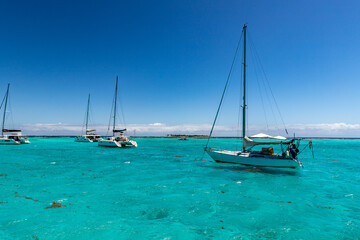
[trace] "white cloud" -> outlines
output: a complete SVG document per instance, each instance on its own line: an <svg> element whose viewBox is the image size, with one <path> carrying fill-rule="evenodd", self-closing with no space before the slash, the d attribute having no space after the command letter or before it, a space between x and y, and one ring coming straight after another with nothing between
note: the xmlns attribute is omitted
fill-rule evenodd
<svg viewBox="0 0 360 240"><path fill-rule="evenodd" d="M296 124L288 125L289 137L296 133L296 136L313 137L360 137L360 124L336 123L326 123L322 124ZM186 124L170 125L156 122L158 123L142 124L131 124L127 125L128 135L133 135L134 133L139 136L164 136L168 134L201 134L208 135L211 128L211 124ZM78 124L54 123L37 123L33 124L26 124L22 126L24 134L33 135L80 135L84 129L82 125ZM286 135L284 129L271 126L267 129L263 126L257 125L248 125L248 136L262 132L272 135ZM225 126L217 125L214 130L213 135L216 136L238 136L240 133L239 128L235 126ZM91 128L95 128L99 134L104 135L108 133L108 127L104 125L92 125Z"/></svg>

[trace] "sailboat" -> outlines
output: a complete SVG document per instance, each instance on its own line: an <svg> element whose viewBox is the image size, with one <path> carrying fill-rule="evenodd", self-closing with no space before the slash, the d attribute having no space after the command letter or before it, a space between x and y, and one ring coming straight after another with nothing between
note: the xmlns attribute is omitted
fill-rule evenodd
<svg viewBox="0 0 360 240"><path fill-rule="evenodd" d="M85 135L76 137L75 140L75 142L97 142L102 139L99 135L95 134L96 129L88 129L89 116L90 100L90 93L88 96L87 109L86 113L85 130Z"/></svg>
<svg viewBox="0 0 360 240"><path fill-rule="evenodd" d="M219 106L205 149L205 150L212 159L217 162L239 164L250 166L263 167L295 168L299 168L303 165L296 156L299 152L298 148L300 143L300 139L283 140L273 141L255 141L246 136L246 110L247 108L246 101L246 34L247 26L244 24L243 31L244 43L243 62L243 92L242 115L242 135L243 147L242 151L238 151L212 148L208 147L209 142L221 105L225 92L227 84L226 84ZM253 147L258 146L265 146L268 145L281 145L281 154L274 154L273 147L264 147L259 151L252 150ZM311 148L311 141L308 146Z"/></svg>
<svg viewBox="0 0 360 240"><path fill-rule="evenodd" d="M1 133L0 140L0 144L14 145L23 144L29 144L30 142L27 137L23 136L21 130L9 129L5 129L5 125L7 106L8 102L9 90L10 84L8 84L6 93L3 101L1 105L4 103L4 109L2 123Z"/></svg>
<svg viewBox="0 0 360 240"><path fill-rule="evenodd" d="M117 103L118 83L118 75L116 78L115 94L114 96L113 121L112 136L99 141L97 146L106 147L124 148L133 147L137 147L137 143L135 141L131 140L126 136L125 137L124 132L126 132L126 129L116 129L116 123ZM115 133L119 133L118 137Z"/></svg>

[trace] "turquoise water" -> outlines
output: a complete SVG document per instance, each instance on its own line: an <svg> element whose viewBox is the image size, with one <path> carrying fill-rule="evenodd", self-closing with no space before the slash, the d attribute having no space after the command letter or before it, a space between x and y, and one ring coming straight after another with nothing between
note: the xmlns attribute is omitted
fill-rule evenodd
<svg viewBox="0 0 360 240"><path fill-rule="evenodd" d="M300 171L287 171L272 169L255 169L236 165L215 163L206 155L200 160L205 139L191 139L187 141L180 141L176 139L136 139L139 145L137 149L113 149L97 147L97 143L76 143L71 139L60 139L32 138L30 145L12 146L0 146L0 239L184 239L359 239L360 233L360 140L314 140L315 154L316 159L312 159L310 152L304 151L300 157L305 167ZM217 146L236 146L236 139L213 139L213 144ZM66 206L61 208L47 208L54 201Z"/></svg>

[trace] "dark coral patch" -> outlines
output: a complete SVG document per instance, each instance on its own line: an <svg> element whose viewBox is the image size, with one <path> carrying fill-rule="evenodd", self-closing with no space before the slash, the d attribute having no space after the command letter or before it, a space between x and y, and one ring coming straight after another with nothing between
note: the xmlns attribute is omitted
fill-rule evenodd
<svg viewBox="0 0 360 240"><path fill-rule="evenodd" d="M53 208L57 208L66 207L66 205L62 205L60 202L58 203L55 201L54 201L51 206L46 207L45 209Z"/></svg>

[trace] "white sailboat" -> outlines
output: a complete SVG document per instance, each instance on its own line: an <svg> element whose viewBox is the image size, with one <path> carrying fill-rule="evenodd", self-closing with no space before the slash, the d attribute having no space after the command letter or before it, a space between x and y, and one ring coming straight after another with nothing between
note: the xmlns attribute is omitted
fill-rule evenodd
<svg viewBox="0 0 360 240"><path fill-rule="evenodd" d="M1 133L0 140L0 144L12 145L25 144L29 144L30 142L27 137L23 136L21 130L11 129L5 129L5 124L7 107L9 92L10 83L8 85L6 93L6 94L1 105L4 103L4 109L2 123Z"/></svg>
<svg viewBox="0 0 360 240"><path fill-rule="evenodd" d="M243 94L242 117L242 128L243 150L239 151L212 148L208 147L209 142L221 105L225 92L227 84L226 84L219 106L208 140L205 150L214 161L218 162L240 164L249 166L266 167L293 168L297 168L302 167L302 163L297 158L299 143L299 139L284 140L256 141L252 140L246 136L246 79L246 31L247 27L245 24L243 28L244 45L243 66L244 66L243 77ZM254 151L252 148L259 145L281 145L281 154L274 154L273 147L264 147L259 151ZM266 135L274 139L280 139L282 136L273 137ZM309 142L309 147L311 147L311 142Z"/></svg>
<svg viewBox="0 0 360 240"><path fill-rule="evenodd" d="M89 93L88 98L87 109L86 114L85 131L85 135L79 136L75 138L75 142L97 142L103 139L99 136L100 135L95 134L96 129L88 129L89 116L90 100L90 95Z"/></svg>
<svg viewBox="0 0 360 240"><path fill-rule="evenodd" d="M137 147L137 142L133 141L135 140L130 140L127 136L123 135L126 130L127 129L116 129L116 123L117 103L118 82L118 75L116 78L115 94L114 99L113 119L113 123L112 136L99 141L97 146L106 147L124 148L133 147ZM119 133L118 137L115 133Z"/></svg>

